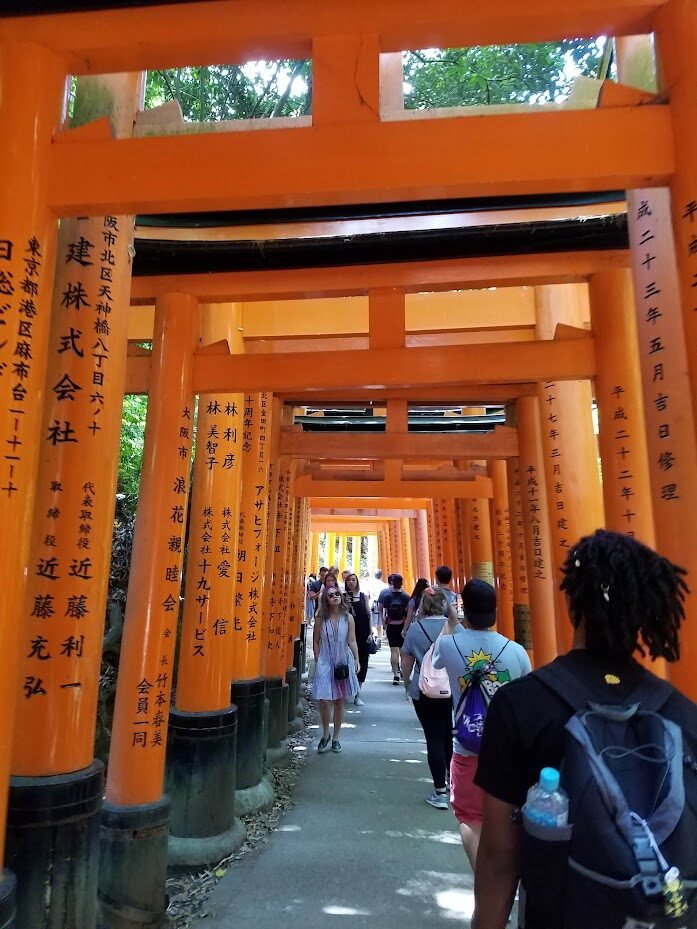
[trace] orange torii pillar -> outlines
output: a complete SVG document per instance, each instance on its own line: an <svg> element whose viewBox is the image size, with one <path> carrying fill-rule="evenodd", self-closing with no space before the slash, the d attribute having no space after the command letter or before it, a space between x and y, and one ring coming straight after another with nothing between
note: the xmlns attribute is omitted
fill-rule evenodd
<svg viewBox="0 0 697 929"><path fill-rule="evenodd" d="M509 638L514 638L513 599L513 591L510 514L506 460L492 460L488 465L493 484L492 519L492 535L494 542L495 587L497 594L497 630Z"/></svg>
<svg viewBox="0 0 697 929"><path fill-rule="evenodd" d="M419 577L418 560L418 549L417 532L416 519L413 517L408 517L409 535L412 568L414 584Z"/></svg>
<svg viewBox="0 0 697 929"><path fill-rule="evenodd" d="M266 516L268 501L269 454L267 446L270 430L271 396L264 392L244 395L241 456L242 462L242 484L237 546L236 588L234 612L231 677L232 681L231 700L238 708L238 722L236 768L236 803L241 816L268 803L273 795L272 783L263 777L265 742L264 721L266 696L280 704L282 691L267 693L262 664L262 598L265 579Z"/></svg>
<svg viewBox="0 0 697 929"><path fill-rule="evenodd" d="M377 546L378 536L374 534L369 534L366 539L366 557L367 571L370 578L374 577L374 573L378 566L379 558Z"/></svg>
<svg viewBox="0 0 697 929"><path fill-rule="evenodd" d="M409 517L400 517L399 524L400 538L402 553L402 561L404 569L404 587L406 591L410 593L414 585L414 571L412 557L411 538L409 528Z"/></svg>
<svg viewBox="0 0 697 929"><path fill-rule="evenodd" d="M695 10L690 2L669 0L653 18L661 88L670 100L675 158L670 194L663 188L626 191L644 402L655 535L658 551L688 570L688 583L693 591L686 600L686 622L681 631L681 661L668 669L671 680L693 700L697 698L697 687L692 669L697 659L697 637L693 629L695 608L694 578L697 573L697 542L692 514L696 507L697 481L694 412L697 401L697 373L694 362L697 333L694 284L697 271L697 207L694 154L696 145L692 56L696 31ZM623 83L655 93L657 85L652 36L616 38L618 77ZM674 311L680 304L682 316Z"/></svg>
<svg viewBox="0 0 697 929"><path fill-rule="evenodd" d="M327 539L327 566L329 570L333 567L338 567L336 550L337 544L337 533L329 532L326 537Z"/></svg>
<svg viewBox="0 0 697 929"><path fill-rule="evenodd" d="M538 389L540 404L543 448L545 455L545 477L550 510L550 526L555 575L557 632L559 651L566 652L571 646L573 630L567 613L565 598L559 589L562 565L578 539L604 526L604 514L598 462L598 453L592 418L592 392L590 380L541 383ZM537 287L535 291L537 320L536 333L538 339L553 339L558 325L566 325L582 330L588 315L586 287L581 284L557 284Z"/></svg>
<svg viewBox="0 0 697 929"><path fill-rule="evenodd" d="M100 813L103 790L103 763L94 760L95 729L109 569L127 348L127 314L121 310L128 303L133 219L125 216L61 221L46 382L27 595L19 624L23 634L23 685L14 744L9 810L7 862L18 874L18 927L32 927L47 924L74 929L93 926L96 919ZM91 115L113 111L114 129L119 137L129 134L144 91L141 74L79 79L76 89L76 113L88 96L92 101ZM28 345L36 322L23 323ZM58 848L70 848L70 855L58 854ZM49 817L51 829L39 828Z"/></svg>
<svg viewBox="0 0 697 929"><path fill-rule="evenodd" d="M0 368L3 372L0 417L4 450L0 463L0 517L3 527L0 562L3 573L3 609L6 620L0 624L0 652L3 662L0 684L3 711L0 721L0 863L6 860L4 827L7 817L7 802L17 697L25 698L27 681L20 681L24 646L20 621L26 588L26 571L29 561L31 525L36 487L35 476L41 438L45 369L49 335L57 223L44 204L49 152L53 133L60 127L66 96L67 66L45 49L19 42L0 45L0 130L4 143L0 152L2 187L0 194L0 303L3 337L0 341ZM10 924L15 912L15 882L10 870L0 874L0 920Z"/></svg>
<svg viewBox="0 0 697 929"><path fill-rule="evenodd" d="M434 498L430 509L429 532L431 554L433 561L431 571L431 578L435 577L435 568L443 563L442 541L440 525L441 521L441 517L438 498Z"/></svg>
<svg viewBox="0 0 697 929"><path fill-rule="evenodd" d="M603 473L603 492L607 529L630 534L654 549L655 543L647 445L647 435L639 357L635 303L630 270L617 269L600 272L590 276L589 287L592 326L595 337L597 367L595 396L598 409L599 426L598 441ZM665 677L666 669L664 660L654 661L647 657L642 660L651 671Z"/></svg>
<svg viewBox="0 0 697 929"><path fill-rule="evenodd" d="M469 519L467 507L467 501L463 499L456 500L456 509L458 525L458 547L460 590L462 590L466 582L472 575L471 551L469 527Z"/></svg>
<svg viewBox="0 0 697 929"><path fill-rule="evenodd" d="M264 575L265 579L262 596L261 652L262 670L266 680L266 694L268 702L268 723L266 727L266 760L269 765L274 766L285 763L287 759L287 748L282 743L287 734L289 692L296 679L284 667L278 675L270 669L268 660L271 601L273 590L273 571L276 519L279 502L279 450L282 425L292 425L292 407L284 408L279 398L273 397L271 401L271 426L268 440L268 483L264 559ZM285 412L285 420L282 424L282 416Z"/></svg>
<svg viewBox="0 0 697 929"><path fill-rule="evenodd" d="M429 548L429 539L427 510L423 509L417 510L416 527L418 576L430 580L431 574Z"/></svg>
<svg viewBox="0 0 697 929"><path fill-rule="evenodd" d="M318 575L318 570L320 566L319 558L320 538L320 534L318 530L312 531L311 555L309 571Z"/></svg>
<svg viewBox="0 0 697 929"><path fill-rule="evenodd" d="M271 580L268 586L270 590L266 650L266 675L280 677L285 674L285 650L283 638L283 630L285 607L285 593L287 586L287 555L288 515L290 502L291 460L284 455L279 462L279 469L277 506L269 508L274 515L273 531L266 543L273 547L273 562ZM318 533L314 532L314 538L318 538Z"/></svg>
<svg viewBox="0 0 697 929"><path fill-rule="evenodd" d="M194 406L192 390L193 356L199 329L199 309L195 298L183 293L170 293L158 298L155 311L151 373L140 492L132 556L108 768L106 800L102 810L99 889L102 925L121 928L123 909L151 915L153 921L164 915L169 811L169 800L163 793L167 729L179 608L182 563L186 525Z"/></svg>
<svg viewBox="0 0 697 929"><path fill-rule="evenodd" d="M351 570L358 577L360 577L360 557L361 553L362 537L354 535L352 537L351 564Z"/></svg>
<svg viewBox="0 0 697 929"><path fill-rule="evenodd" d="M404 577L404 570L402 554L401 537L399 522L397 519L390 519L389 524L390 548L392 560L392 573L397 573Z"/></svg>
<svg viewBox="0 0 697 929"><path fill-rule="evenodd" d="M237 531L240 507L243 394L200 395L196 428L197 439L188 534L185 591L180 642L175 708L170 711L166 786L172 805L170 820L170 863L191 866L204 864L239 847L245 836L245 829L235 817L235 762L238 709L230 703L230 681ZM241 307L221 303L201 307L201 348L225 340L233 354L245 351L240 331ZM178 537L172 537L173 549L178 545ZM183 439L191 432L185 426Z"/></svg>
<svg viewBox="0 0 697 929"><path fill-rule="evenodd" d="M389 548L385 523L379 529L377 542L378 548L378 569L382 571L383 575L383 579L386 583L386 579L389 569L388 570L389 557Z"/></svg>
<svg viewBox="0 0 697 929"><path fill-rule="evenodd" d="M443 498L439 499L440 526L442 557L441 564L448 567L454 574L455 554L456 547L454 505L452 498Z"/></svg>
<svg viewBox="0 0 697 929"><path fill-rule="evenodd" d="M517 400L515 411L518 426L521 497L525 543L532 643L537 667L553 660L558 655L556 629L554 573L549 524L549 515L542 446L542 430L538 400L534 397L525 397Z"/></svg>
<svg viewBox="0 0 697 929"><path fill-rule="evenodd" d="M489 500L485 498L475 498L465 502L468 516L471 565L471 575L485 581L493 586L494 582L493 563L493 553L491 531L491 524Z"/></svg>
<svg viewBox="0 0 697 929"><path fill-rule="evenodd" d="M532 662L534 657L530 615L524 524L522 505L520 463L518 458L507 459L507 470L509 501L512 566L514 635L515 641L526 649Z"/></svg>
<svg viewBox="0 0 697 929"><path fill-rule="evenodd" d="M291 684L288 702L288 727L296 731L303 727L302 719L295 719L303 716L303 709L299 702L300 694L300 686L306 663L307 619L304 611L305 595L305 586L307 574L307 528L310 524L311 516L309 500L303 499L303 528L302 533L304 562L300 574L301 598L302 608L300 614L299 633L290 630L290 634L286 636L285 660L286 664L286 681Z"/></svg>
<svg viewBox="0 0 697 929"><path fill-rule="evenodd" d="M686 621L680 635L681 661L667 667L671 681L692 699L697 699L697 686L693 669L697 656L697 637L692 626L697 604L694 591L697 574L697 526L693 515L697 509L697 448L695 444L695 423L689 372L689 357L681 317L674 311L680 300L679 278L671 226L668 191L661 189L632 192L628 199L630 236L645 415L653 517L657 548L664 555L688 570L687 582L692 591L686 602Z"/></svg>
<svg viewBox="0 0 697 929"><path fill-rule="evenodd" d="M342 533L339 536L339 553L338 557L339 575L341 577L342 572L347 569L347 536Z"/></svg>

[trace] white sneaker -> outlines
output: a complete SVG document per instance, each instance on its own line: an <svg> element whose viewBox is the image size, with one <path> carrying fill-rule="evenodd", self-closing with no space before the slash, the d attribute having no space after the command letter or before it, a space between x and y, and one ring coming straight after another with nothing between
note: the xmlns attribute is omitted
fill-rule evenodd
<svg viewBox="0 0 697 929"><path fill-rule="evenodd" d="M366 704L362 700L359 695L356 695L353 701L354 705L359 706L363 706Z"/></svg>
<svg viewBox="0 0 697 929"><path fill-rule="evenodd" d="M445 810L449 810L448 798L446 794L433 791L429 796L425 798L427 803L436 809Z"/></svg>

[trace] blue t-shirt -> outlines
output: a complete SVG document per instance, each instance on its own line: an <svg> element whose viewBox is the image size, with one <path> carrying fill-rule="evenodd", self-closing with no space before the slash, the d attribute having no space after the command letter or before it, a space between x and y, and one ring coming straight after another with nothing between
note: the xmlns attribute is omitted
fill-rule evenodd
<svg viewBox="0 0 697 929"><path fill-rule="evenodd" d="M530 672L532 668L527 653L521 645L492 630L477 630L461 627L464 635L457 635L457 646L453 636L442 636L434 648L433 667L447 670L450 682L454 711L463 692L468 685L469 671L475 668L482 663L489 663L496 659L495 668L484 678L482 685L490 699L501 686ZM462 755L471 755L460 744L458 740L453 738L453 748L456 753Z"/></svg>
<svg viewBox="0 0 697 929"><path fill-rule="evenodd" d="M424 656L430 647L435 642L445 623L446 618L430 616L418 620L414 619L410 625L401 649L402 654L410 655L416 659L408 690L409 696L414 700L419 699L420 693L418 681L420 666ZM462 626L458 626L456 635L465 631Z"/></svg>

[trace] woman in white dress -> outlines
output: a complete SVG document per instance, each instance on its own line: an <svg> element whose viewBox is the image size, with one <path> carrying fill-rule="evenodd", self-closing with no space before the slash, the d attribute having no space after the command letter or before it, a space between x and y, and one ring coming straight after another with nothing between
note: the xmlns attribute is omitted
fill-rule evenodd
<svg viewBox="0 0 697 929"><path fill-rule="evenodd" d="M330 587L326 590L316 619L313 636L313 647L316 664L313 686L313 698L319 700L323 734L318 746L318 752L323 753L331 749L335 754L341 751L339 736L344 714L344 701L355 697L359 690L357 675L359 662L354 620L348 610L338 589ZM330 720L330 708L333 703L333 732L331 740L329 732Z"/></svg>

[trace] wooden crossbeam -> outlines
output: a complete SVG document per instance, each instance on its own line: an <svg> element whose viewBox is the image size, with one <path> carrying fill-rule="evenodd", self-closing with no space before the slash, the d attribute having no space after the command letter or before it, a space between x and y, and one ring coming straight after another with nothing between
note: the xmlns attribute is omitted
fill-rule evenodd
<svg viewBox="0 0 697 929"><path fill-rule="evenodd" d="M386 480L369 482L355 481L320 481L304 476L297 476L294 483L294 495L301 497L314 497L357 496L364 500L369 499L369 495L399 497L426 496L430 498L455 498L460 499L489 498L493 496L492 483L490 478L478 476L475 481L440 481L436 479L429 481Z"/></svg>
<svg viewBox="0 0 697 929"><path fill-rule="evenodd" d="M528 385L537 381L591 378L595 373L594 343L591 335L575 340L483 344L476 346L443 346L436 351L424 352L417 348L356 350L325 353L292 353L277 355L219 355L204 353L195 355L193 380L195 393L267 391L312 402L313 394L351 394L360 392L365 396L384 397L392 387L405 391L404 397L425 402L445 387L451 387L453 397L475 400L475 394L494 401L495 385L510 384ZM147 354L128 358L126 393L147 393L152 359Z"/></svg>
<svg viewBox="0 0 697 929"><path fill-rule="evenodd" d="M470 346L445 346L436 351L426 352L412 348L286 354L269 356L236 356L201 354L194 358L193 389L199 393L254 391L282 392L374 387L421 387L441 385L494 384L551 380L583 379L595 376L594 340L590 335L578 340L483 344L474 349Z"/></svg>
<svg viewBox="0 0 697 929"><path fill-rule="evenodd" d="M162 276L135 277L132 282L131 304L149 306L162 294L181 291L192 294L205 303L244 302L286 299L325 298L344 296L366 296L372 288L401 287L408 293L447 291L469 288L510 287L586 281L590 275L600 271L629 266L629 253L626 249L593 252L562 252L554 254L537 254L339 267Z"/></svg>
<svg viewBox="0 0 697 929"><path fill-rule="evenodd" d="M49 151L48 205L60 216L254 209L458 197L477 197L666 186L675 166L669 104L517 114L354 124L348 133L344 124L260 131L246 131L113 140L64 134ZM602 137L602 147L587 142Z"/></svg>
<svg viewBox="0 0 697 929"><path fill-rule="evenodd" d="M222 0L142 8L135 14L129 9L0 20L0 40L21 40L46 46L67 57L71 73L106 73L224 63L235 63L264 58L305 58L311 55L313 36L339 36L348 33L378 35L382 52L398 52L409 48L448 47L542 41L567 38L646 33L652 30L652 16L662 5L661 0L535 0L521 4L520 0L489 0L485 3L468 3L465 12L461 0L399 0L352 0L349 14L344 5L323 0Z"/></svg>
<svg viewBox="0 0 697 929"><path fill-rule="evenodd" d="M338 458L362 460L367 459L377 460L415 458L470 459L494 459L518 457L517 429L499 425L493 432L480 435L429 433L363 433L357 434L341 433L284 431L281 435L280 454L303 459L331 459Z"/></svg>

